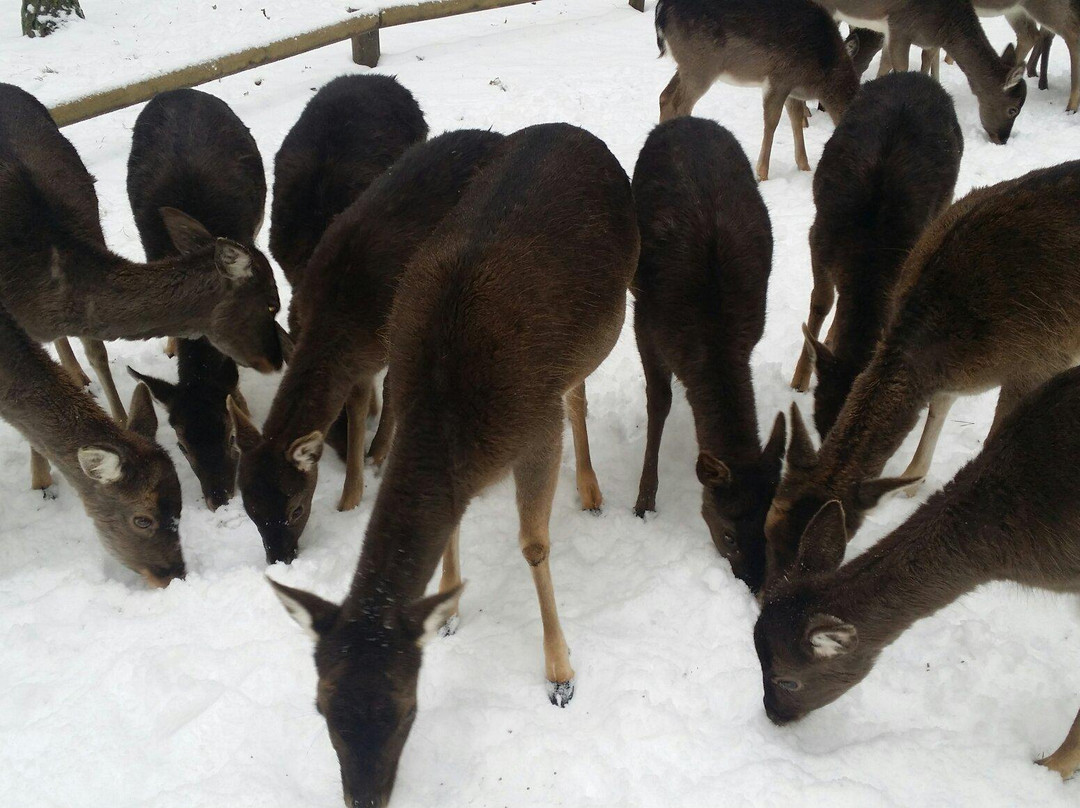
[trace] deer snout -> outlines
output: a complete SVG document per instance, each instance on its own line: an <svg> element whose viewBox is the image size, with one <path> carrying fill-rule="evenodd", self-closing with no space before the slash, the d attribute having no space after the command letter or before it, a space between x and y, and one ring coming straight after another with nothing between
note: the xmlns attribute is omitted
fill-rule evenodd
<svg viewBox="0 0 1080 808"><path fill-rule="evenodd" d="M222 488L218 489L214 489L204 494L204 498L207 506L212 513L220 507L228 503L232 496L230 492Z"/></svg>
<svg viewBox="0 0 1080 808"><path fill-rule="evenodd" d="M183 562L179 563L168 568L160 569L155 569L145 568L140 572L151 587L158 588L166 588L172 581L177 579L182 580L186 577L186 568Z"/></svg>

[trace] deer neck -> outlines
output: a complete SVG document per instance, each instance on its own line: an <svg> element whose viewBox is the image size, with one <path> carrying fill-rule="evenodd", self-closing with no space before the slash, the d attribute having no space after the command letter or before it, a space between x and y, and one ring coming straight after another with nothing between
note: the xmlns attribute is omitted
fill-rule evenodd
<svg viewBox="0 0 1080 808"><path fill-rule="evenodd" d="M944 48L954 59L965 75L973 92L978 96L1001 90L1005 79L1001 59L990 44L976 20L977 31L966 36L958 30L958 26L952 27L949 38L944 44Z"/></svg>
<svg viewBox="0 0 1080 808"><path fill-rule="evenodd" d="M735 361L713 368L707 368L703 382L696 385L694 390L686 389L692 406L700 450L710 452L726 462L744 465L757 462L762 451L758 437L758 424L752 380L748 363Z"/></svg>

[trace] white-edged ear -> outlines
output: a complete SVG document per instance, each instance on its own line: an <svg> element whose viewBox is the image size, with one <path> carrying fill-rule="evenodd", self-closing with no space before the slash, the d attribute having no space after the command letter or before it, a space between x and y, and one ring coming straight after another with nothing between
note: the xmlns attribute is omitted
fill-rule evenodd
<svg viewBox="0 0 1080 808"><path fill-rule="evenodd" d="M313 470L321 457L324 443L324 435L317 430L297 439L291 444L286 453L287 459L301 472L307 473Z"/></svg>
<svg viewBox="0 0 1080 808"><path fill-rule="evenodd" d="M77 456L81 469L87 477L101 484L110 484L119 480L123 473L121 456L110 450L94 447L83 447L78 450Z"/></svg>
<svg viewBox="0 0 1080 808"><path fill-rule="evenodd" d="M253 277L252 265L252 258L250 254L242 245L225 238L217 238L215 244L215 263L221 272L229 279L233 281L241 281Z"/></svg>
<svg viewBox="0 0 1080 808"><path fill-rule="evenodd" d="M815 657L819 659L831 659L851 652L858 646L858 638L857 629L852 625L830 615L816 614L811 618L806 633L806 637Z"/></svg>
<svg viewBox="0 0 1080 808"><path fill-rule="evenodd" d="M334 626L340 613L340 607L310 593L280 584L267 577L271 587L290 615L316 642Z"/></svg>
<svg viewBox="0 0 1080 808"><path fill-rule="evenodd" d="M438 634L439 630L457 611L461 594L465 585L464 581L452 590L420 599L402 608L401 617L403 626L414 635L417 643L421 647Z"/></svg>

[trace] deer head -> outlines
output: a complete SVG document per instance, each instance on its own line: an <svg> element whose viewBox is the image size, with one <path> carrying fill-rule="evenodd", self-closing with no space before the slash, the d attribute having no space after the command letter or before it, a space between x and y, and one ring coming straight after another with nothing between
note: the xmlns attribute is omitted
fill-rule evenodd
<svg viewBox="0 0 1080 808"><path fill-rule="evenodd" d="M1025 103L1027 91L1024 75L1025 65L1016 63L1015 47L1011 42L1003 52L999 69L995 73L989 87L978 93L980 120L991 141L1002 146L1007 142L1016 119Z"/></svg>
<svg viewBox="0 0 1080 808"><path fill-rule="evenodd" d="M185 570L178 529L181 510L181 492L175 469L167 454L154 440L157 422L148 388L142 384L136 387L129 409L128 430L114 440L107 439L80 447L77 454L78 463L84 478L78 486L87 511L93 520L107 549L126 566L143 575L152 585L164 587L174 578L184 578Z"/></svg>
<svg viewBox="0 0 1080 808"><path fill-rule="evenodd" d="M770 436L757 463L729 466L707 451L699 454L696 468L698 477L703 487L702 514L717 550L730 562L734 576L745 582L754 593L763 585L765 574L765 552L764 521L779 482L786 436L783 413L777 416Z"/></svg>
<svg viewBox="0 0 1080 808"><path fill-rule="evenodd" d="M228 405L236 426L237 442L241 452L239 471L240 488L245 510L257 527L262 538L268 565L281 561L289 564L297 556L299 539L309 518L311 503L318 479L318 463L324 446L324 437L319 430L285 443L263 439L257 428L229 397Z"/></svg>
<svg viewBox="0 0 1080 808"><path fill-rule="evenodd" d="M393 787L399 758L415 718L417 706L416 684L421 662L421 648L455 610L462 588L407 603L379 603L351 604L346 619L342 619L343 608L311 594L270 581L273 589L289 613L316 640L315 657L318 679L316 707L326 721L332 745L338 755L346 806L386 806Z"/></svg>
<svg viewBox="0 0 1080 808"><path fill-rule="evenodd" d="M238 383L235 365L229 363L225 366L231 369L231 377L224 379L221 387L202 385L179 385L137 372L129 367L128 372L136 379L146 385L152 395L167 411L170 424L176 433L179 449L188 461L200 484L206 504L213 511L230 500L235 493L237 470L240 453L234 417L226 406L226 398Z"/></svg>
<svg viewBox="0 0 1080 808"><path fill-rule="evenodd" d="M159 211L176 250L184 257L204 259L213 264L225 287L213 311L205 336L220 350L239 364L267 373L281 368L282 354L275 320L280 304L271 268L266 258L256 249L225 238L214 238L203 225L191 217L173 208L163 207Z"/></svg>

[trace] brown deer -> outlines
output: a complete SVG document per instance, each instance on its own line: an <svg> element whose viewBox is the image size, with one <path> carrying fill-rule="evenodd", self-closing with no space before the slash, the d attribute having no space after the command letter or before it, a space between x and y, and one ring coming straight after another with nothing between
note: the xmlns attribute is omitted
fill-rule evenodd
<svg viewBox="0 0 1080 808"><path fill-rule="evenodd" d="M763 675L765 711L776 724L789 723L839 698L868 674L881 651L917 621L930 615L986 582L1004 580L1061 592L1080 592L1080 479L1074 473L1047 474L1046 469L1072 469L1080 452L1080 368L1060 374L1026 399L988 440L982 453L899 527L860 556L838 569L846 542L844 509L838 500L827 501L808 524L800 542L797 561L798 576L769 590L753 634ZM1080 766L1080 715L1060 750L1040 762L1068 777Z"/></svg>
<svg viewBox="0 0 1080 808"><path fill-rule="evenodd" d="M1048 65L1051 47L1055 36L1053 32L1044 28L1040 30L1039 37L1029 57L1027 65L1027 77L1039 77L1038 88L1042 90L1048 90Z"/></svg>
<svg viewBox="0 0 1080 808"><path fill-rule="evenodd" d="M794 137L796 163L800 170L810 170L804 140L805 100L820 99L833 120L837 123L860 84L836 25L812 0L658 0L656 11L657 42L662 56L669 49L678 66L675 74L660 96L660 121L691 114L694 106L717 79L734 84L763 87L764 133L757 168L758 179L767 181L774 133L786 105Z"/></svg>
<svg viewBox="0 0 1080 808"><path fill-rule="evenodd" d="M915 44L927 51L945 50L950 54L967 77L969 85L978 99L981 122L991 141L1000 144L1006 143L1026 98L1023 59L1011 43L999 58L987 39L970 0L815 0L837 19L865 27L872 27L885 33L889 60L883 56L883 68L903 72L908 70L911 46Z"/></svg>
<svg viewBox="0 0 1080 808"><path fill-rule="evenodd" d="M174 468L167 454L154 440L157 422L148 390L139 384L130 405L127 429L117 425L25 332L5 310L0 309L0 416L18 430L43 457L56 466L79 495L106 549L126 566L142 575L154 586L166 586L172 579L185 577L185 570L178 530L181 507L180 488Z"/></svg>
<svg viewBox="0 0 1080 808"><path fill-rule="evenodd" d="M254 240L262 221L266 194L265 174L258 148L248 129L223 100L196 90L184 89L160 94L148 103L136 120L128 165L127 192L147 258L154 261L178 255L160 211L164 208L182 209L202 223L209 232L241 244L254 254ZM180 448L199 480L207 506L212 510L226 503L234 494L239 453L232 417L225 405L230 393L240 401L237 366L204 338L178 340L176 384L131 371L166 408Z"/></svg>
<svg viewBox="0 0 1080 808"><path fill-rule="evenodd" d="M963 138L950 96L933 80L916 72L888 75L865 85L825 147L812 184L817 215L810 231L811 264L814 278L805 344L790 386L804 393L808 388L812 362L819 378L814 397L814 421L822 437L831 429L857 375L865 368L890 318L893 293L904 259L929 223L951 203L963 150ZM827 346L816 341L824 320L838 295L838 304Z"/></svg>
<svg viewBox="0 0 1080 808"><path fill-rule="evenodd" d="M306 267L292 307L300 326L300 335L261 434L241 411L233 409L239 428L241 490L245 507L261 534L269 563L293 560L309 516L325 435L344 405L348 416L348 445L345 482L338 510L355 508L362 498L365 421L375 377L387 364L387 350L384 332L399 275L416 251L456 203L477 170L485 164L502 139L502 135L477 129L449 133L412 147L331 224ZM373 453L380 464L385 457L393 427L392 409L386 405Z"/></svg>
<svg viewBox="0 0 1080 808"><path fill-rule="evenodd" d="M544 630L545 671L551 703L564 706L573 695L574 675L557 612L549 563L549 520L560 464L564 408L585 415L574 393L614 346L626 311L626 292L638 259L638 237L630 185L619 163L598 138L567 124L544 124L508 136L401 278L390 318L391 403L399 424L349 596L340 607L302 591L274 585L291 614L317 636L318 702L340 760L346 805L385 806L393 786L398 759L416 714L416 686L423 640L455 613L461 589L457 550L458 527L471 498L513 470L520 518L520 548L533 573ZM445 558L439 595L423 596L441 556Z"/></svg>
<svg viewBox="0 0 1080 808"><path fill-rule="evenodd" d="M658 450L672 398L672 373L684 384L693 413L699 448L696 470L703 487L702 514L718 552L729 560L734 574L756 592L764 577L763 557L751 551L762 545L764 520L779 480L785 441L784 417L779 415L765 449L761 450L749 358L764 330L766 295L772 260L773 240L768 212L757 188L753 171L739 144L729 132L711 121L684 116L657 126L648 138L634 170L633 189L641 238L641 253L634 284L634 329L645 375L648 413L647 444L635 512L639 517L656 508Z"/></svg>
<svg viewBox="0 0 1080 808"><path fill-rule="evenodd" d="M866 369L857 377L835 423L817 453L795 408L787 468L766 521L768 580L775 580L794 563L802 530L824 503L835 498L843 504L849 534L858 528L865 512L889 490L915 484L925 475L946 416L954 398L1002 386L991 435L1022 398L1048 378L1072 366L1080 352L1080 279L1075 270L1075 257L1080 251L1080 160L1032 172L1017 179L971 192L934 221L913 249L902 270L890 325ZM873 480L910 430L929 400L929 414L916 454L900 479Z"/></svg>

